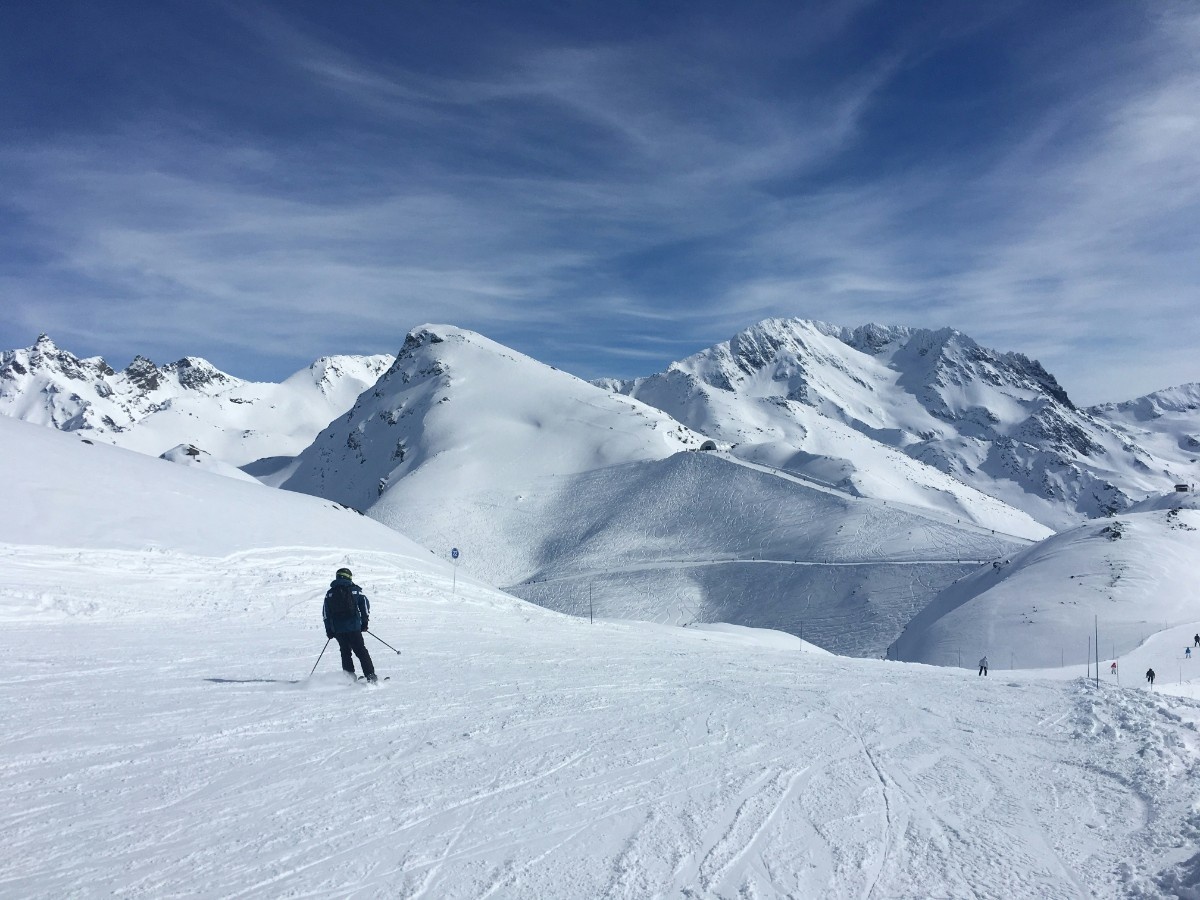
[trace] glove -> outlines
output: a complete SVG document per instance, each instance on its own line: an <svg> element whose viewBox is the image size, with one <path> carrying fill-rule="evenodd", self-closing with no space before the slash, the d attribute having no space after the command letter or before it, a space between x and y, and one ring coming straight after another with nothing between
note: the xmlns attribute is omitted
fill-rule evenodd
<svg viewBox="0 0 1200 900"><path fill-rule="evenodd" d="M364 619L362 625L361 631L365 633L369 630L368 620Z"/></svg>
<svg viewBox="0 0 1200 900"><path fill-rule="evenodd" d="M326 631L327 639L331 640L334 636L333 632L330 629L326 628Z"/></svg>

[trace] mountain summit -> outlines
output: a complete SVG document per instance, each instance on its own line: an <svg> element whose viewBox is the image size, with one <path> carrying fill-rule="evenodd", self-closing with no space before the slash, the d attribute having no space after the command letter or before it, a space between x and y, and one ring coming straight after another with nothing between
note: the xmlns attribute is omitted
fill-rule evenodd
<svg viewBox="0 0 1200 900"><path fill-rule="evenodd" d="M1176 467L1131 443L1101 416L1076 408L1058 382L1037 362L1021 354L990 351L959 331L868 325L851 329L803 319L768 319L647 379L600 383L662 409L684 423L736 445L736 454L809 474L829 473L831 457L847 460L841 479L846 486L879 496L880 487L856 462L866 445L848 432L866 437L1022 510L1054 528L1089 517L1107 515L1126 508L1135 498L1166 489L1181 476ZM937 490L927 474L907 474Z"/></svg>
<svg viewBox="0 0 1200 900"><path fill-rule="evenodd" d="M517 503L516 498L549 480L628 462L663 458L683 449L699 447L703 438L661 412L629 398L611 395L576 377L539 362L468 330L442 325L426 325L409 332L392 367L343 416L331 423L299 458L285 488L324 496L364 510L407 534L422 535L421 519L412 512L427 506L462 510Z"/></svg>
<svg viewBox="0 0 1200 900"><path fill-rule="evenodd" d="M200 357L186 357L162 367L140 355L119 373L99 357L79 359L42 333L32 347L0 353L0 414L66 431L156 456L180 444L195 445L230 465L242 465L262 457L298 454L325 424L341 413L392 362L392 357L324 357L281 384L247 382L227 374Z"/></svg>

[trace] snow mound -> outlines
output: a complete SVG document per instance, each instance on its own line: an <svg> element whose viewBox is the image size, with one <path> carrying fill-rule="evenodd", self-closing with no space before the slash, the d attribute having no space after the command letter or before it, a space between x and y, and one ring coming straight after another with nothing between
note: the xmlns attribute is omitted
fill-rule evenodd
<svg viewBox="0 0 1200 900"><path fill-rule="evenodd" d="M1157 632L1196 621L1195 581L1200 559L1200 513L1194 507L1171 506L1088 523L1052 537L993 566L985 567L946 589L915 618L891 648L893 658L943 665L971 665L985 653L995 665L1039 668L1086 661L1088 644L1099 627L1101 659L1124 655Z"/></svg>
<svg viewBox="0 0 1200 900"><path fill-rule="evenodd" d="M215 474L221 475L239 480L257 483L257 479L238 468L214 457L206 451L189 444L181 444L161 454L160 458L167 461Z"/></svg>

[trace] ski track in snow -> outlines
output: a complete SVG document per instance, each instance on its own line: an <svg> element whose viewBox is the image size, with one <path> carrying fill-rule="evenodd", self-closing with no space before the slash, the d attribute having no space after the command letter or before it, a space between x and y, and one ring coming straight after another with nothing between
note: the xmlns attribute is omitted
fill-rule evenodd
<svg viewBox="0 0 1200 900"><path fill-rule="evenodd" d="M6 740L0 753L0 895L18 897L344 897L1031 898L1187 896L1199 883L1186 864L1200 835L1200 806L1194 801L1200 706L1158 694L1015 674L984 679L949 670L756 647L708 633L566 619L474 587L414 574L383 554L357 554L354 567L373 603L372 629L404 651L400 657L373 641L369 649L388 684L368 688L345 683L332 648L311 680L304 679L321 646L319 608L328 574L345 556L285 548L211 560L161 552L73 551L4 547L7 581L0 589L0 688Z"/></svg>

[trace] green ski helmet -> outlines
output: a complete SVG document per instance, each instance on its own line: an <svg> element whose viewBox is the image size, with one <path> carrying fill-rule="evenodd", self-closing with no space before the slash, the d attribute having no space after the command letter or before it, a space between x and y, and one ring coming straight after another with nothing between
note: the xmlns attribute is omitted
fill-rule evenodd
<svg viewBox="0 0 1200 900"><path fill-rule="evenodd" d="M336 578L344 578L351 581L353 577L350 569L344 567L337 570L336 574Z"/></svg>

